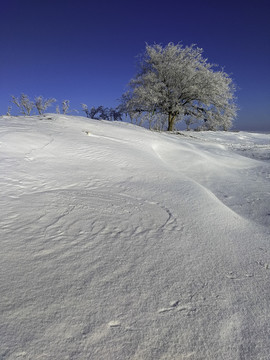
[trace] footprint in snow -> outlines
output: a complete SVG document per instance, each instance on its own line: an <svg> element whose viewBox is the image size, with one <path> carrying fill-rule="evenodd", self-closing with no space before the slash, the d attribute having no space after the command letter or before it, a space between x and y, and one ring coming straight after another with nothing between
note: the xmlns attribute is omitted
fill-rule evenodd
<svg viewBox="0 0 270 360"><path fill-rule="evenodd" d="M270 265L269 264L262 261L257 261L257 264L267 270L269 270L270 269Z"/></svg>
<svg viewBox="0 0 270 360"><path fill-rule="evenodd" d="M122 324L118 321L110 321L108 324L109 327L111 328L120 327L121 325Z"/></svg>
<svg viewBox="0 0 270 360"><path fill-rule="evenodd" d="M184 311L186 310L189 314L192 311L196 311L196 308L192 307L191 307L188 305L184 305L180 306L180 302L179 300L171 303L169 307L159 309L158 312L159 313L163 313L175 310L178 311Z"/></svg>

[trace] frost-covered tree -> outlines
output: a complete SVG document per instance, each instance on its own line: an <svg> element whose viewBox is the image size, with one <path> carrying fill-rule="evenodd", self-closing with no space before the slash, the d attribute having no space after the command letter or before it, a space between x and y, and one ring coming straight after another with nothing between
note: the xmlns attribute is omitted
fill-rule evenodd
<svg viewBox="0 0 270 360"><path fill-rule="evenodd" d="M230 128L233 120L236 116L236 108L234 95L235 87L231 78L222 70L214 71L215 65L209 63L202 56L203 50L193 45L184 47L180 44L170 43L164 47L156 44L152 46L146 44L146 50L139 65L139 71L135 78L130 81L129 85L129 89L122 97L122 106L131 117L142 116L145 112L151 115L162 114L167 116L167 129L172 132L176 121L181 120L187 115L191 122L193 118L201 122L206 129Z"/></svg>
<svg viewBox="0 0 270 360"><path fill-rule="evenodd" d="M6 114L7 116L11 116L11 112L12 108L11 106L8 106L8 109Z"/></svg>
<svg viewBox="0 0 270 360"><path fill-rule="evenodd" d="M108 108L103 106L93 107L90 110L87 105L82 103L81 105L83 110L88 118L99 120L103 120L120 121L122 120L122 113L120 107L114 108Z"/></svg>
<svg viewBox="0 0 270 360"><path fill-rule="evenodd" d="M109 109L105 107L101 106L100 106L95 109L96 111L96 118L100 120L109 120Z"/></svg>
<svg viewBox="0 0 270 360"><path fill-rule="evenodd" d="M31 111L32 111L35 105L34 102L30 101L29 97L25 94L22 93L19 98L16 98L16 97L12 95L12 101L20 110L23 115L30 115Z"/></svg>
<svg viewBox="0 0 270 360"><path fill-rule="evenodd" d="M67 114L70 106L70 101L68 100L63 100L62 103L62 110L63 114Z"/></svg>
<svg viewBox="0 0 270 360"><path fill-rule="evenodd" d="M85 111L85 113L88 119L89 117L90 119L90 110L89 110L87 105L83 103L81 103L82 109L84 113Z"/></svg>
<svg viewBox="0 0 270 360"><path fill-rule="evenodd" d="M121 110L120 107L115 107L117 108L109 108L108 111L109 120L114 121L122 121L122 115L123 115Z"/></svg>
<svg viewBox="0 0 270 360"><path fill-rule="evenodd" d="M86 104L81 104L83 110L88 118L95 119L97 120L101 118L98 115L98 113L103 112L104 114L104 111L102 106L96 107L98 108L94 107L93 106L90 110Z"/></svg>
<svg viewBox="0 0 270 360"><path fill-rule="evenodd" d="M53 104L55 101L56 103L56 99L53 98L45 99L41 96L39 96L35 98L35 105L37 109L39 114L43 114L47 108Z"/></svg>

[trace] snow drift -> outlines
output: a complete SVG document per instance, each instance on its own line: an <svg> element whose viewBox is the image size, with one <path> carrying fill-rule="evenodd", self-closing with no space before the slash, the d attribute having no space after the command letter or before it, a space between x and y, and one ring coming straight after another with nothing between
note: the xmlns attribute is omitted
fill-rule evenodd
<svg viewBox="0 0 270 360"><path fill-rule="evenodd" d="M51 114L33 117L2 117L0 123L1 242L0 325L1 347L0 359L146 359L194 359L198 360L213 359L269 359L270 348L269 337L269 289L270 162L270 135L243 133L186 133L172 134L156 133L125 123L97 121L84 118Z"/></svg>

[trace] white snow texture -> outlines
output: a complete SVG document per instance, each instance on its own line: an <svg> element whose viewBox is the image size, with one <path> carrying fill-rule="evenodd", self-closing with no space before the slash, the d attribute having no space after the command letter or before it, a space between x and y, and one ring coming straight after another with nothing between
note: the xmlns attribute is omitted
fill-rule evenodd
<svg viewBox="0 0 270 360"><path fill-rule="evenodd" d="M63 115L47 114L42 116L0 118L1 253L0 304L0 360L31 359L151 360L270 360L270 313L269 300L270 280L270 134L204 132L156 133L127 123L99 121Z"/></svg>

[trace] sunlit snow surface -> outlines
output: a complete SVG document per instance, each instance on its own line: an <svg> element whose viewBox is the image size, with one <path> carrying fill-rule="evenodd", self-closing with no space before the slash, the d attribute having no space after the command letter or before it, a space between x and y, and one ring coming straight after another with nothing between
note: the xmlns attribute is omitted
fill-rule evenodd
<svg viewBox="0 0 270 360"><path fill-rule="evenodd" d="M270 134L206 132L183 132L175 134L157 133L125 123L112 123L52 114L38 117L0 117L1 247L0 318L0 359L80 359L103 360L111 359L216 360L269 360L270 348L270 280Z"/></svg>

